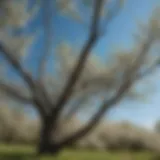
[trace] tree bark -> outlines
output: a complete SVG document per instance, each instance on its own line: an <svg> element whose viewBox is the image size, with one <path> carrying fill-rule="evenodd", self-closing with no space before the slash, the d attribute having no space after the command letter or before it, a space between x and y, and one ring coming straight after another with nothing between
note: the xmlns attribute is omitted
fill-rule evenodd
<svg viewBox="0 0 160 160"><path fill-rule="evenodd" d="M38 146L38 154L41 155L46 155L46 154L57 156L55 155L59 155L58 154L62 148L59 144L58 146L58 143L54 142L53 138L52 140L53 135L52 134L52 130L50 128L51 122L47 123L47 120L44 120L44 123L43 121L41 131L40 138Z"/></svg>

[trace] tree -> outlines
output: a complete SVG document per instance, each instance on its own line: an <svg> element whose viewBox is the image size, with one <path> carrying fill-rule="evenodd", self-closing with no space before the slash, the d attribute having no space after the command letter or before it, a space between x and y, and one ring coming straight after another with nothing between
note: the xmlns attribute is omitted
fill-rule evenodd
<svg viewBox="0 0 160 160"><path fill-rule="evenodd" d="M0 21L0 36L1 40L0 47L0 53L3 57L1 58L4 63L3 68L8 71L8 66L4 60L6 60L18 75L22 79L24 83L18 79L13 78L10 81L10 76L3 74L0 83L0 87L2 95L7 96L24 104L28 107L32 105L38 112L40 116L41 124L40 142L38 145L38 153L42 154L49 153L56 154L64 147L70 145L91 131L99 122L105 113L125 96L130 95L132 85L137 81L141 79L153 71L159 63L156 59L152 64L148 64L146 60L149 55L150 48L159 40L159 25L155 19L155 16L151 18L145 33L138 38L138 43L129 55L127 50L116 57L117 61L109 66L104 63L93 54L91 56L91 50L99 39L104 33L105 30L100 26L102 20L106 28L110 22L117 14L121 8L122 2L121 0L116 0L115 4L111 8L109 4L113 1L95 0L84 1L87 8L87 13L91 11L89 18L91 18L88 37L82 49L78 52L65 43L61 44L54 53L54 67L51 73L47 69L48 62L48 57L51 57L53 40L52 39L52 24L54 16L52 7L56 4L57 8L60 13L68 14L81 25L88 25L83 19L80 12L79 13L77 7L75 11L75 1L70 0L44 1L36 1L34 2L26 0L17 1L19 0L4 0L0 2L0 7L3 17ZM44 50L38 64L38 69L35 75L29 71L29 65L25 66L21 64L24 63L26 57L33 59L34 55L28 55L29 51L25 49L29 47L33 42L35 35L23 32L23 29L29 25L29 21L34 19L39 12L43 14ZM97 112L93 115L87 124L72 134L57 142L55 138L56 136L56 131L59 126L59 122L65 123L68 117L72 117L87 104L88 106L95 98L101 102ZM60 63L60 67L55 65ZM88 18L86 22L90 21Z"/></svg>
<svg viewBox="0 0 160 160"><path fill-rule="evenodd" d="M155 131L158 133L160 133L160 121L157 121L155 125Z"/></svg>

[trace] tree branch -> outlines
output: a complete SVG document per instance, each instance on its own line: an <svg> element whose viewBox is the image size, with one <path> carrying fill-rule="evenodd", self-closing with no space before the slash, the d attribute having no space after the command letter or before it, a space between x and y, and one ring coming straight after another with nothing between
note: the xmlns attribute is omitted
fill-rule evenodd
<svg viewBox="0 0 160 160"><path fill-rule="evenodd" d="M141 73L136 76L136 80L140 80L146 76L152 73L156 68L157 67L160 65L160 59L156 60L156 61L152 66L147 69L142 73Z"/></svg>
<svg viewBox="0 0 160 160"><path fill-rule="evenodd" d="M39 89L38 94L40 95L41 93L41 97L44 97L39 99L44 99L42 100L46 102L42 102L47 106L46 110L48 112L52 107L52 100L51 100L49 95L46 89L44 84L45 78L46 64L47 66L48 60L49 55L50 57L52 46L52 29L53 31L52 24L53 13L52 4L53 6L52 1L47 1L49 2L43 1L43 16L44 34L44 47L43 54L40 61L38 71L38 85L37 83Z"/></svg>
<svg viewBox="0 0 160 160"><path fill-rule="evenodd" d="M95 43L97 39L98 33L98 29L100 16L100 12L101 8L103 5L103 0L96 0L95 2L95 6L94 13L91 26L90 34L88 39L85 45L82 50L78 61L77 62L77 63L64 89L64 91L60 97L57 104L56 105L55 109L52 112L51 116L52 116L55 120L58 116L60 112L63 108L65 104L70 97L72 93L74 87L76 83L81 75L82 72L84 68L85 63L89 55L90 51Z"/></svg>
<svg viewBox="0 0 160 160"><path fill-rule="evenodd" d="M25 96L21 91L22 89L21 90L19 86L14 86L14 87L8 84L7 84L0 82L0 90L1 90L12 98L14 98L18 100L23 103L27 104L31 104L33 101L32 102L32 97Z"/></svg>
<svg viewBox="0 0 160 160"><path fill-rule="evenodd" d="M77 140L84 136L85 135L95 127L99 122L103 116L111 107L119 102L127 92L132 85L135 79L135 78L137 71L141 65L147 54L150 47L152 43L152 38L148 39L147 39L146 43L143 44L141 49L139 53L139 55L135 61L133 66L131 68L127 69L126 73L124 75L123 81L116 93L112 98L108 100L103 103L98 111L98 112L95 113L87 125L80 130L75 133L67 138L61 141L60 144L61 145L69 145L73 143Z"/></svg>
<svg viewBox="0 0 160 160"><path fill-rule="evenodd" d="M22 67L20 63L15 56L11 53L1 44L0 45L0 52L1 52L0 54L2 54L12 66L21 76L30 88L32 91L35 86L34 81L35 80L33 80L31 75Z"/></svg>
<svg viewBox="0 0 160 160"><path fill-rule="evenodd" d="M5 57L12 66L20 75L24 80L32 92L34 96L33 99L33 103L38 110L40 114L40 115L44 117L46 113L46 108L44 108L44 103L41 103L42 99L42 95L40 98L39 95L40 95L39 92L37 93L36 94L37 90L39 91L39 88L37 86L37 85L31 75L22 67L20 63L13 54L8 51L1 43L0 45L0 50L1 54Z"/></svg>
<svg viewBox="0 0 160 160"><path fill-rule="evenodd" d="M77 101L76 99L74 104L73 102L73 105L69 108L67 113L64 118L64 120L68 120L72 118L73 116L74 115L79 111L82 106L83 105L87 103L87 101L88 103L90 98L92 98L88 95L84 95L86 96L80 97Z"/></svg>
<svg viewBox="0 0 160 160"><path fill-rule="evenodd" d="M100 107L99 111L94 115L93 116L86 126L72 135L68 137L60 142L60 145L69 145L73 143L77 140L89 133L99 122L103 116L106 112L108 110L120 100L129 87L130 84L128 80L128 83L123 84L122 88L121 86L120 88L116 95L112 98L106 102L103 103Z"/></svg>
<svg viewBox="0 0 160 160"><path fill-rule="evenodd" d="M94 88L93 90L91 86L91 91L89 92L86 87L89 85L92 85L94 86L94 79L93 80L93 82L92 81L92 80L88 81L88 83L84 86L86 86L84 90L83 88L81 89L83 90L79 91L83 93L80 93L84 95L78 100L77 101L76 105L75 105L72 107L70 109L67 115L66 114L66 119L68 119L74 115L81 107L81 105L83 105L88 98L88 94L95 94L97 89L97 93L98 92L98 88L99 88L99 90L104 90L104 91L108 88L105 88L106 84L108 84L106 80L106 83L104 79L104 81L102 80L104 82L99 81L103 84L100 84L103 86L104 85L104 87L102 87L102 89L100 89L101 87L99 87L94 91ZM142 73L137 75L135 81L141 80L142 79L150 74L154 71L156 67L160 65L159 62L159 58L152 66L147 69ZM99 80L97 79L95 79L95 85L97 81L97 84ZM87 90L89 93L88 92L86 96L86 94ZM93 83L93 84L89 84L91 83L90 82L92 83Z"/></svg>

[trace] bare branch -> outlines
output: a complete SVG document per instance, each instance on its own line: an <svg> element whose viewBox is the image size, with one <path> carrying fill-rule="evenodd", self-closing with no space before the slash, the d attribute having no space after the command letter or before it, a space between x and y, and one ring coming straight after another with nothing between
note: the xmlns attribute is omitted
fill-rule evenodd
<svg viewBox="0 0 160 160"><path fill-rule="evenodd" d="M150 66L152 67L150 67L143 72L137 75L136 80L140 80L145 77L152 73L156 68L157 67L160 65L160 59L157 59L153 65Z"/></svg>
<svg viewBox="0 0 160 160"><path fill-rule="evenodd" d="M78 101L77 99L77 104L75 106L71 107L66 117L67 119L69 118L78 111L85 102L87 99L89 94L90 96L98 92L99 90L104 91L107 89L109 89L108 86L108 82L106 78L103 79L103 76L102 78L100 77L96 77L96 78L92 80L92 79L88 81L87 80L85 84L84 82L85 88L80 88L80 91L78 88L78 93L74 93L79 95L81 94L83 94L83 96L81 95L80 99ZM150 66L152 67L150 67L143 72L138 74L137 75L135 79L135 81L141 80L143 78L147 76L152 73L155 69L156 67L160 65L160 60L158 59ZM101 87L103 88L99 87L94 89L92 86L95 86L96 84L97 83L103 86ZM91 85L91 88L90 86Z"/></svg>
<svg viewBox="0 0 160 160"><path fill-rule="evenodd" d="M33 97L32 95L30 96L24 93L25 92L23 87L19 86L11 85L1 82L0 83L0 91L1 91L8 96L25 104L27 104L34 105L35 107L39 112L42 118L43 116L44 118L46 111L47 113L46 108L45 109L43 103L40 102L42 101L37 101L37 98ZM39 94L36 94L36 96L39 96Z"/></svg>
<svg viewBox="0 0 160 160"><path fill-rule="evenodd" d="M20 63L13 54L8 51L1 43L0 46L0 50L1 54L5 57L15 70L19 73L30 88L32 91L34 87L35 86L34 81L32 78L32 76L22 67Z"/></svg>
<svg viewBox="0 0 160 160"><path fill-rule="evenodd" d="M102 107L101 105L99 111L94 115L84 128L83 128L72 135L68 137L61 142L61 145L67 145L71 144L78 139L79 139L85 135L90 131L98 124L102 117L106 112L106 111L110 109L110 107L117 103L118 101L119 100L120 100L122 96L125 92L129 86L129 83L125 83L127 84L123 85L117 93L113 98L108 101L103 103Z"/></svg>
<svg viewBox="0 0 160 160"><path fill-rule="evenodd" d="M46 110L44 106L45 103L42 97L44 97L43 88L42 89L40 88L39 90L39 85L34 79L30 73L21 65L20 61L16 55L18 55L12 50L8 50L10 49L4 46L2 42L0 45L0 54L4 56L12 67L14 68L24 81L27 84L33 95L33 101L32 101L35 106L38 110L42 116L45 116L46 112ZM25 10L25 14L23 18L21 19L24 20L26 23L26 21L25 17L27 16L27 18L34 18L29 16L28 17L27 10L27 4L25 3L23 3L23 8L20 9ZM38 7L36 10L32 10L29 14L37 12ZM16 9L15 11L15 13L17 17L19 12L16 12ZM20 25L16 26L14 27L24 27ZM16 5L13 1L14 7L16 6ZM36 4L37 8L38 6L38 4ZM12 5L10 4L5 4L8 5ZM48 104L47 102L46 106ZM45 97L44 99L46 100ZM21 15L19 16L21 17Z"/></svg>
<svg viewBox="0 0 160 160"><path fill-rule="evenodd" d="M88 95L81 97L77 100L76 98L75 103L73 103L73 104L65 116L65 118L63 119L67 120L71 119L73 116L74 115L77 113L84 104L88 104L87 103L91 97L91 95Z"/></svg>
<svg viewBox="0 0 160 160"><path fill-rule="evenodd" d="M69 119L81 109L85 107L84 106L86 103L89 107L89 104L88 104L93 97L97 95L95 94L104 93L105 93L106 96L108 92L107 87L101 87L97 86L99 87L93 86L88 86L87 88L83 88L77 91L77 93L75 90L74 97L73 102L74 102L68 109L67 115L66 113L64 120L65 119Z"/></svg>
<svg viewBox="0 0 160 160"><path fill-rule="evenodd" d="M14 87L8 84L6 84L2 82L0 82L0 90L5 93L12 98L16 99L21 102L26 104L30 104L34 101L32 101L32 97L30 97L26 95L25 96L23 92L22 94L22 88L19 87L21 86L14 86Z"/></svg>
<svg viewBox="0 0 160 160"><path fill-rule="evenodd" d="M44 117L48 110L44 107L45 105L43 104L47 101L44 102L42 97L44 97L44 94L42 89L41 91L39 87L37 82L36 84L35 82L31 75L22 67L20 63L13 54L8 51L1 43L0 45L0 50L2 55L4 55L8 61L12 66L20 75L24 80L26 84L27 84L34 96L33 99L33 103L36 108L37 108L40 113L40 115Z"/></svg>
<svg viewBox="0 0 160 160"><path fill-rule="evenodd" d="M77 91L79 92L74 94L77 95L75 94L82 95L79 97L81 98L77 100L76 104L73 105L68 112L67 116L66 114L66 119L68 119L72 117L75 113L77 113L84 103L87 103L85 102L89 100L87 99L96 93L100 91L102 92L107 90L107 92L109 88L108 87L107 79L96 79L95 77L95 79L88 81L87 82L86 87L84 88L80 88L82 89ZM152 73L159 64L159 60L157 60L153 65L140 74L137 75L135 81L141 80ZM103 87L92 87L96 85L96 82L102 86ZM90 82L92 83L94 84L90 84ZM132 95L131 95L132 97L134 96ZM133 94L132 92L131 94Z"/></svg>
<svg viewBox="0 0 160 160"><path fill-rule="evenodd" d="M52 1L47 1L49 2L43 1L43 16L44 34L44 47L43 54L40 61L38 71L38 78L39 84L37 84L40 92L41 92L41 96L41 98L42 96L46 104L47 107L48 105L48 108L52 108L52 103L44 85L45 77L46 66L48 62L48 57L50 56L52 47L52 29L53 31L52 24L53 12L52 5L53 7Z"/></svg>
<svg viewBox="0 0 160 160"><path fill-rule="evenodd" d="M56 117L54 116L53 115L59 116L58 115L71 95L74 87L79 78L80 77L84 67L86 61L89 55L90 51L95 43L97 39L98 33L98 29L100 16L100 12L101 8L103 5L103 0L96 0L95 3L95 7L92 21L90 33L89 37L85 45L82 50L78 61L73 71L70 76L68 81L64 89L64 91L60 97L57 104L56 103L56 107L52 112L52 116L54 118Z"/></svg>
<svg viewBox="0 0 160 160"><path fill-rule="evenodd" d="M103 76L105 75L101 75L97 76L96 78L96 76L87 80L82 83L80 87L82 88L79 90L84 90L88 88L91 88L97 86L98 89L98 87L101 88L103 91L103 88L108 89L108 90L112 88L112 90L115 85L116 87L116 79L115 81L114 77L110 77L108 76L107 78L107 75ZM114 74L113 76L115 76Z"/></svg>
<svg viewBox="0 0 160 160"><path fill-rule="evenodd" d="M135 61L133 66L132 67L127 69L126 74L125 72L124 77L122 83L116 93L111 99L104 101L102 105L101 105L99 110L93 116L87 125L83 128L67 138L63 140L62 139L61 145L66 145L71 144L85 135L95 127L99 122L103 116L111 107L119 102L127 92L132 85L135 79L135 78L137 71L141 65L141 64L144 60L152 43L152 37L150 38L148 38L146 42L143 44L141 49L138 55L139 55Z"/></svg>

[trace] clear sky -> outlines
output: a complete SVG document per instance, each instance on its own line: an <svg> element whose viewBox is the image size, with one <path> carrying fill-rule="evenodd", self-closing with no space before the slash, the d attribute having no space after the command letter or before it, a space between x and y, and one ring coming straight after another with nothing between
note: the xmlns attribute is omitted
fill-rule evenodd
<svg viewBox="0 0 160 160"><path fill-rule="evenodd" d="M124 7L116 18L112 22L108 27L107 32L101 39L93 50L103 58L108 58L112 50L117 46L124 48L130 48L133 43L133 39L132 35L136 32L137 28L136 25L136 21L146 22L148 17L151 15L153 9L158 5L160 6L160 0L127 0ZM147 78L143 83L150 85L153 90L150 94L147 92L150 92L149 89L144 92L148 93L145 101L134 101L132 100L124 101L113 108L106 116L109 119L116 120L128 120L134 123L145 126L149 128L152 128L156 120L160 119L160 101L158 100L160 97L160 84L159 86L160 71L156 71L152 76ZM66 41L70 43L75 47L80 48L84 42L86 38L87 33L86 28L78 23L72 21L68 18L55 14L53 25L54 32L53 41L53 45L55 45L62 41ZM30 59L26 62L32 69L35 68L37 60L40 54L42 49L42 45L43 33L42 33L38 40L31 50L34 59ZM41 20L40 18L30 26L33 26L29 28L25 31L31 32L35 32L35 28L41 25ZM36 72L36 70L33 71Z"/></svg>
<svg viewBox="0 0 160 160"><path fill-rule="evenodd" d="M157 0L127 0L127 2L124 8L120 14L115 20L110 27L109 33L104 37L102 41L99 45L98 49L102 52L106 53L106 49L108 51L112 49L110 46L114 47L115 43L119 46L125 47L127 48L131 46L133 41L132 34L135 33L136 29L136 25L135 21L138 20L145 22L147 19L151 14L153 9L158 5L160 5L160 2ZM148 85L149 84L153 90L150 94L148 92L145 102L141 101L135 101L137 102L131 101L131 100L117 105L114 109L111 110L108 116L109 119L116 120L128 120L139 125L144 125L145 127L152 128L157 119L160 119L160 100L159 102L160 94L160 88L159 84L160 72L156 71L155 73L146 79L146 84ZM102 48L106 48L104 49L102 51ZM144 94L150 90L146 91Z"/></svg>

